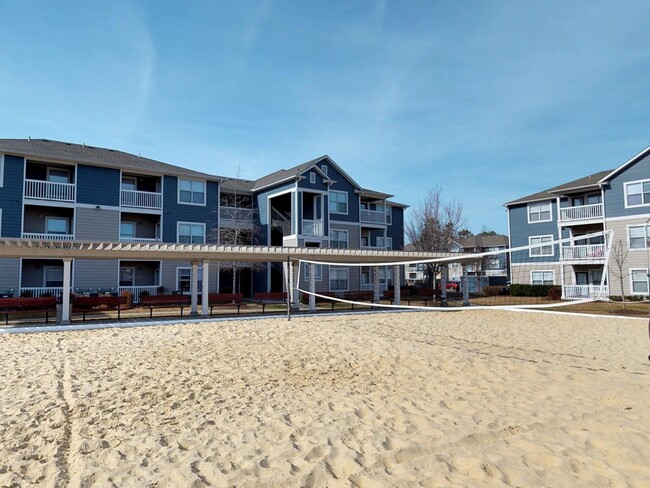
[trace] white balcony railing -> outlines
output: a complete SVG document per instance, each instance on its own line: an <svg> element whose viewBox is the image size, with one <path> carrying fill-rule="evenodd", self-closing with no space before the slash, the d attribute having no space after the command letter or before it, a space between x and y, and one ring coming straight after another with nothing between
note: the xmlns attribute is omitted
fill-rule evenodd
<svg viewBox="0 0 650 488"><path fill-rule="evenodd" d="M563 290L564 298L568 300L575 299L587 299L606 300L609 294L607 285L603 286L597 285L564 285Z"/></svg>
<svg viewBox="0 0 650 488"><path fill-rule="evenodd" d="M162 209L162 193L131 190L121 190L121 206L154 209Z"/></svg>
<svg viewBox="0 0 650 488"><path fill-rule="evenodd" d="M119 286L119 290L120 296L123 291L129 291L132 295L132 299L133 303L140 303L140 297L142 292L145 291L149 293L149 295L157 295L157 290L160 286Z"/></svg>
<svg viewBox="0 0 650 488"><path fill-rule="evenodd" d="M363 208L360 212L360 216L361 222L377 224L386 224L387 219L386 217L386 213L384 212L368 210L363 210Z"/></svg>
<svg viewBox="0 0 650 488"><path fill-rule="evenodd" d="M136 238L128 237L120 237L120 242L137 243L157 243L161 242L161 240L157 238L142 238L134 237Z"/></svg>
<svg viewBox="0 0 650 488"><path fill-rule="evenodd" d="M360 286L361 290L359 291L374 291L374 284L372 283L362 283ZM386 284L382 283L379 284L379 289L380 293L381 293L385 292L387 288Z"/></svg>
<svg viewBox="0 0 650 488"><path fill-rule="evenodd" d="M60 300L62 296L63 287L20 287L19 292L19 296L32 297L37 298L51 296L56 298Z"/></svg>
<svg viewBox="0 0 650 488"><path fill-rule="evenodd" d="M33 199L63 201L70 202L74 202L76 197L76 185L72 183L61 183L37 180L26 179L24 183L24 197Z"/></svg>
<svg viewBox="0 0 650 488"><path fill-rule="evenodd" d="M70 234L65 234L31 233L23 233L21 237L25 239L40 240L47 240L66 241L70 241L74 240L74 235Z"/></svg>
<svg viewBox="0 0 650 488"><path fill-rule="evenodd" d="M302 234L312 236L323 236L323 222L319 220L303 220L303 230Z"/></svg>
<svg viewBox="0 0 650 488"><path fill-rule="evenodd" d="M564 246L561 247L561 260L591 260L596 261L605 259L605 244L596 244L594 245Z"/></svg>
<svg viewBox="0 0 650 488"><path fill-rule="evenodd" d="M603 206L602 202L597 204L586 205L571 207L560 208L560 221L564 222L569 221L590 220L602 218L603 216Z"/></svg>
<svg viewBox="0 0 650 488"><path fill-rule="evenodd" d="M247 222L253 223L253 209L249 208L230 207L226 206L220 206L220 220L224 221Z"/></svg>

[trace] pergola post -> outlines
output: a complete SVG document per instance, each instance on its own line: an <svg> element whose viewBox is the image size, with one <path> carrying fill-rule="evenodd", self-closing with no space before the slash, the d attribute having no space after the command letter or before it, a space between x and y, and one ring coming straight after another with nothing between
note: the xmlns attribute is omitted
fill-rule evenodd
<svg viewBox="0 0 650 488"><path fill-rule="evenodd" d="M463 301L463 306L469 306L470 304L469 300L468 273L468 266L464 263L462 266L463 273L462 276L462 285Z"/></svg>
<svg viewBox="0 0 650 488"><path fill-rule="evenodd" d="M314 294L316 291L316 264L312 263L309 263L310 269L310 280L309 287L310 291L309 300L309 311L311 312L315 311L316 307L316 298Z"/></svg>
<svg viewBox="0 0 650 488"><path fill-rule="evenodd" d="M375 266L374 269L374 287L373 285L374 294L373 303L379 303L380 299L380 288L379 273L380 271L379 267Z"/></svg>
<svg viewBox="0 0 650 488"><path fill-rule="evenodd" d="M70 300L71 278L71 268L72 258L63 258L63 282L62 299L60 319L60 324L63 325L70 324L70 306L71 302Z"/></svg>
<svg viewBox="0 0 650 488"><path fill-rule="evenodd" d="M209 260L203 259L202 263L203 265L203 270L202 293L202 317L209 317Z"/></svg>
<svg viewBox="0 0 650 488"><path fill-rule="evenodd" d="M393 269L393 273L394 295L394 305L401 305L401 265L395 265Z"/></svg>
<svg viewBox="0 0 650 488"><path fill-rule="evenodd" d="M291 304L292 310L297 311L299 310L299 302L300 300L298 288L299 278L298 274L299 272L299 267L295 261L291 261L291 282L292 296L292 300Z"/></svg>
<svg viewBox="0 0 650 488"><path fill-rule="evenodd" d="M194 317L198 316L198 261L194 260L192 261L191 286L191 311L190 315Z"/></svg>
<svg viewBox="0 0 650 488"><path fill-rule="evenodd" d="M448 280L448 265L442 265L441 268L441 306L446 307L448 304L447 286Z"/></svg>

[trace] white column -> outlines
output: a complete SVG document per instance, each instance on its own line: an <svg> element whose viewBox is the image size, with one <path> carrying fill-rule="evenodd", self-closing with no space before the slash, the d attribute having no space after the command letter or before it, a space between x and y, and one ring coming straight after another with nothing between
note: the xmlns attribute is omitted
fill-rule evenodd
<svg viewBox="0 0 650 488"><path fill-rule="evenodd" d="M309 311L315 311L316 307L316 298L313 294L316 290L316 264L310 263L310 278L309 289L311 294L309 296Z"/></svg>
<svg viewBox="0 0 650 488"><path fill-rule="evenodd" d="M446 307L447 303L447 297L448 299L447 293L448 271L448 265L442 265L441 270L441 305Z"/></svg>
<svg viewBox="0 0 650 488"><path fill-rule="evenodd" d="M374 297L373 302L375 303L379 303L380 299L380 292L379 273L379 269L378 267L374 267Z"/></svg>
<svg viewBox="0 0 650 488"><path fill-rule="evenodd" d="M71 277L71 268L72 258L63 258L63 282L62 307L61 320L60 324L64 325L66 324L70 324L70 299Z"/></svg>
<svg viewBox="0 0 650 488"><path fill-rule="evenodd" d="M198 316L198 310L197 312L198 304L198 261L192 261L192 268L191 291L191 316Z"/></svg>
<svg viewBox="0 0 650 488"><path fill-rule="evenodd" d="M292 299L291 304L292 310L299 310L299 293L298 289L299 275L298 277L299 268L298 264L294 261L292 261L291 266L291 281Z"/></svg>
<svg viewBox="0 0 650 488"><path fill-rule="evenodd" d="M463 296L463 306L470 306L469 298L468 277L468 273L467 264L462 264L462 285L463 292L462 290Z"/></svg>
<svg viewBox="0 0 650 488"><path fill-rule="evenodd" d="M393 269L393 273L394 295L394 305L401 305L401 266L397 265Z"/></svg>
<svg viewBox="0 0 650 488"><path fill-rule="evenodd" d="M203 259L203 270L202 293L202 317L208 317L209 313L209 260Z"/></svg>

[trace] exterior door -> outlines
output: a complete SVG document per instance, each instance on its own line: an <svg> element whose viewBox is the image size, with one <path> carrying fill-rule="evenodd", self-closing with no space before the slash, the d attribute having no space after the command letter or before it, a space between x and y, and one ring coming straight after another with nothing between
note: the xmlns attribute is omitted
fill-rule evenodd
<svg viewBox="0 0 650 488"><path fill-rule="evenodd" d="M589 273L587 272L576 272L576 284L579 285L589 285Z"/></svg>

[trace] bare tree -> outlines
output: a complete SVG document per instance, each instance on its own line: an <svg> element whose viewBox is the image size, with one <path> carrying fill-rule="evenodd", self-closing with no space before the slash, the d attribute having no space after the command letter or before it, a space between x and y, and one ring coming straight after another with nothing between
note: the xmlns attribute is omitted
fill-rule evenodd
<svg viewBox="0 0 650 488"><path fill-rule="evenodd" d="M626 308L626 303L624 285L625 278L629 277L629 272L624 268L624 264L627 258L629 252L629 248L620 238L612 247L610 253L610 258L613 262L614 266L610 268L610 272L614 278L619 280L621 292L621 297L624 311Z"/></svg>
<svg viewBox="0 0 650 488"><path fill-rule="evenodd" d="M409 220L405 225L405 235L416 251L431 252L450 252L453 240L457 238L464 225L463 206L461 202L455 200L447 201L443 198L441 187L435 187L428 192L417 206L411 211ZM438 263L429 263L427 267L427 284L432 288L435 284L435 278L439 271Z"/></svg>

